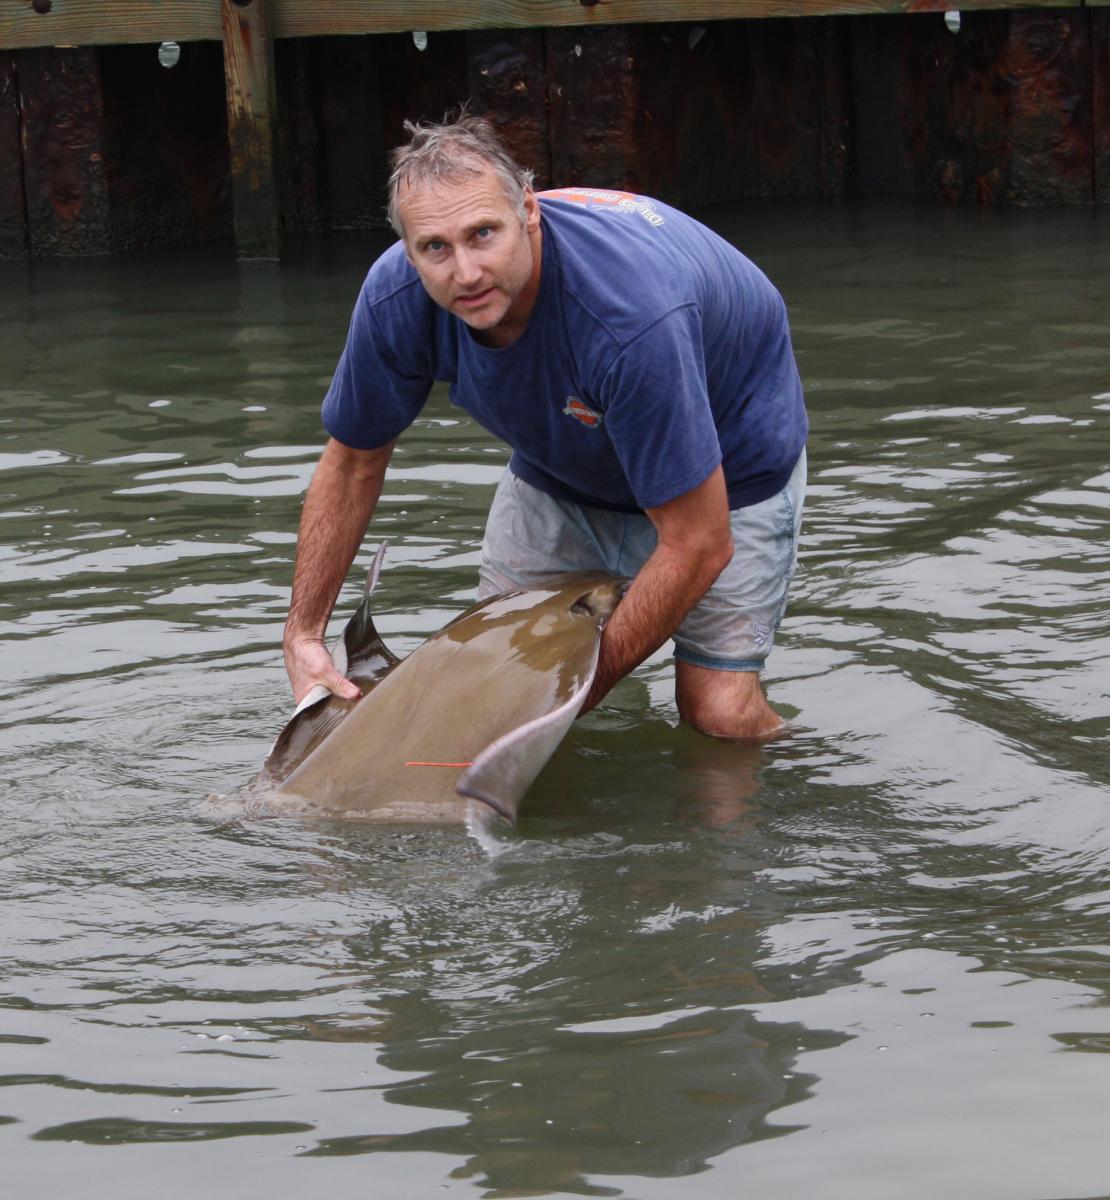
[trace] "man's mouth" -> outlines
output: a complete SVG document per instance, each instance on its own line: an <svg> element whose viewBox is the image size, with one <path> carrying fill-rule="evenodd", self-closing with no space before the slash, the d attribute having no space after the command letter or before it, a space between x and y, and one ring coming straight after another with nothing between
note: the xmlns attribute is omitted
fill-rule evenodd
<svg viewBox="0 0 1110 1200"><path fill-rule="evenodd" d="M461 295L457 297L456 303L463 307L473 307L477 306L491 298L495 289L492 286L479 292Z"/></svg>

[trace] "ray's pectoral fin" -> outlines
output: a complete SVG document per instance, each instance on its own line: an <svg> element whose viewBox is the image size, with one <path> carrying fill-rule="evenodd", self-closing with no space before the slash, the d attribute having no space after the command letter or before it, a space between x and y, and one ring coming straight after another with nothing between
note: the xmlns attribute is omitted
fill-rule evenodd
<svg viewBox="0 0 1110 1200"><path fill-rule="evenodd" d="M371 597L376 587L388 542L383 540L369 569L363 597L357 609L346 625L341 642L334 655L338 669L359 686L364 696L400 661L385 645L374 625L371 609Z"/></svg>
<svg viewBox="0 0 1110 1200"><path fill-rule="evenodd" d="M338 697L320 685L307 695L273 743L265 761L259 779L279 784L319 745L335 730L356 702Z"/></svg>
<svg viewBox="0 0 1110 1200"><path fill-rule="evenodd" d="M595 647L592 661L579 689L559 707L511 730L487 746L459 776L455 788L458 795L483 801L514 825L522 798L565 736L585 701L595 677L598 659L598 646Z"/></svg>
<svg viewBox="0 0 1110 1200"><path fill-rule="evenodd" d="M337 727L358 702L339 697L317 684L302 700L270 749L259 778L274 783L282 783ZM384 644L374 625L371 609L371 598L377 584L388 543L383 540L369 569L362 600L332 652L336 668L358 686L364 697L401 661Z"/></svg>

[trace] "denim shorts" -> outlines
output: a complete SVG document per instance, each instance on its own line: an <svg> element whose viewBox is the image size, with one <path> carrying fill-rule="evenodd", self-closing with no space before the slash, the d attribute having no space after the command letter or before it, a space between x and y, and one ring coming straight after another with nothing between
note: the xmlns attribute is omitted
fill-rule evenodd
<svg viewBox="0 0 1110 1200"><path fill-rule="evenodd" d="M806 455L804 449L787 484L776 496L757 504L731 511L730 517L735 551L732 560L674 633L675 658L698 666L731 671L759 671L764 665L786 606L788 589L795 569L806 483ZM531 585L560 572L603 570L632 577L640 570L656 546L657 532L647 515L616 512L559 501L529 485L505 469L489 514L482 550L479 593L480 599L511 588Z"/></svg>

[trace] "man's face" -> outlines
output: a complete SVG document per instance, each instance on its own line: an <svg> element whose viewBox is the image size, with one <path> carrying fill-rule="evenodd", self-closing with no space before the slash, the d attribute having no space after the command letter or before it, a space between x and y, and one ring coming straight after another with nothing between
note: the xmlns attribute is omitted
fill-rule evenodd
<svg viewBox="0 0 1110 1200"><path fill-rule="evenodd" d="M521 219L491 168L478 175L401 189L397 198L407 257L417 271L428 294L438 305L462 319L487 344L505 346L523 333L538 291L540 268L539 206L531 190L525 195L525 220Z"/></svg>

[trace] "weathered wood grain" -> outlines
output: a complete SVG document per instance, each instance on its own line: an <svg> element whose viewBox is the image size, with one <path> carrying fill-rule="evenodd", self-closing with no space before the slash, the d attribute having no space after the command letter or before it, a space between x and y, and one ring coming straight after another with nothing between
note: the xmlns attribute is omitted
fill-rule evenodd
<svg viewBox="0 0 1110 1200"><path fill-rule="evenodd" d="M276 161L276 112L272 42L269 35L266 0L221 0L228 130L236 243L240 259L278 259L281 251L281 228Z"/></svg>
<svg viewBox="0 0 1110 1200"><path fill-rule="evenodd" d="M433 30L575 26L893 12L940 11L953 6L954 0L599 0L594 4L575 0L327 0L272 0L271 29L274 37L304 37ZM112 44L221 39L220 7L210 0L165 0L155 5L148 0L0 0L0 50L41 46ZM1017 7L1012 0L965 0L957 6L963 10ZM1040 0L1039 7L1081 7L1081 0ZM1110 3L1106 0L1086 0L1090 3Z"/></svg>

